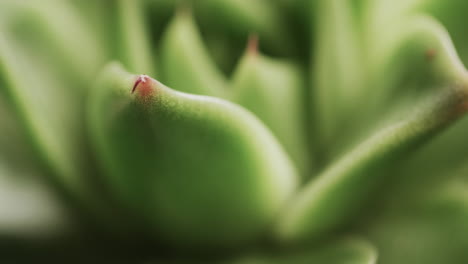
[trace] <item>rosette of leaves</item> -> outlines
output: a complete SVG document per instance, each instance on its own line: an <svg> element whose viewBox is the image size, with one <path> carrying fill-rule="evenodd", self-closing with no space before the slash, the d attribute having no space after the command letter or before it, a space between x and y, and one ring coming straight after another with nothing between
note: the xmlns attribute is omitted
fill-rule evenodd
<svg viewBox="0 0 468 264"><path fill-rule="evenodd" d="M130 263L334 263L466 263L468 259L468 224L467 144L468 76L464 65L468 60L465 15L468 5L465 1L419 0L311 0L220 0L174 1L164 0L4 0L0 2L0 210L0 247L3 259L30 261L38 259L124 261Z"/></svg>

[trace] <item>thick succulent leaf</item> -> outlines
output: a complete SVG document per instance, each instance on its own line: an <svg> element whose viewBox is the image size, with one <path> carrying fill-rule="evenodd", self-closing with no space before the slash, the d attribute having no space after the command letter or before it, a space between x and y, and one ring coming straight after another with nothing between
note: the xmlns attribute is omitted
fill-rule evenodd
<svg viewBox="0 0 468 264"><path fill-rule="evenodd" d="M83 84L91 73L87 72L73 72L74 67L84 68L88 71L96 67L87 54L74 65L58 63L59 57L64 56L78 57L79 50L72 51L62 46L73 40L66 34L75 27L65 28L58 26L48 26L49 22L59 23L61 20L52 21L43 14L47 9L38 8L40 15L36 14L36 5L33 5L27 12L22 5L17 11L17 16L0 18L0 77L2 85L1 90L9 102L19 124L29 138L28 143L34 145L34 153L29 155L39 154L41 161L49 168L53 175L50 179L61 187L65 192L74 194L82 200L90 199L85 175L90 175L94 172L90 165L85 134L83 110L82 105L86 89ZM25 17L37 19L37 26L31 27L31 34L25 34L15 26ZM52 6L50 12L65 9L66 5L59 4L58 7ZM45 31L53 31L54 39L47 34L41 35ZM86 41L82 41L85 49L89 48ZM28 25L32 22L26 19ZM76 34L81 35L79 29ZM45 2L46 7L50 2ZM94 50L91 46L90 51Z"/></svg>
<svg viewBox="0 0 468 264"><path fill-rule="evenodd" d="M125 64L130 70L138 72L145 72L146 74L153 75L155 74L155 59L152 55L152 50L149 39L143 14L143 10L146 6L142 0L117 0L114 7L117 18L116 19L116 37L115 41L118 45L117 58Z"/></svg>
<svg viewBox="0 0 468 264"><path fill-rule="evenodd" d="M232 85L233 94L232 101L241 105L251 111L265 123L272 131L283 145L297 165L302 174L308 173L310 168L311 158L307 149L308 144L305 135L306 132L305 125L306 120L305 115L304 88L305 84L299 67L289 62L270 58L259 54L255 47L250 47L241 60L237 69L233 76Z"/></svg>
<svg viewBox="0 0 468 264"><path fill-rule="evenodd" d="M395 107L395 102L405 102L410 105L419 94L425 94L451 79L464 75L465 70L463 65L458 58L447 32L440 23L430 17L422 15L413 15L408 18L399 18L400 28L405 28L392 33L386 31L378 39L384 42L375 42L384 51L380 54L372 57L377 60L373 63L372 69L378 72L375 86L384 89L374 89L372 97L377 97L375 106L368 117L373 116L366 121L373 124L381 118L385 108ZM421 185L432 184L436 181L441 181L445 172L458 166L465 161L466 153L462 134L467 132L466 117L463 121L453 126L440 136L435 138L416 153L410 156L396 168L389 168L383 173L398 175L391 180L396 186L387 192L400 195L390 195L397 198L405 192L414 192L425 188ZM393 23L387 26L392 27L399 24Z"/></svg>
<svg viewBox="0 0 468 264"><path fill-rule="evenodd" d="M166 30L162 41L161 54L161 71L162 81L166 83L175 89L184 92L195 94L222 97L228 92L227 85L227 81L210 56L204 45L200 34L195 24L194 18L188 9L179 9L172 21Z"/></svg>
<svg viewBox="0 0 468 264"><path fill-rule="evenodd" d="M410 74L421 72L427 76L427 72L423 68L434 67L439 67L431 71L439 78L449 78L464 72L464 65L460 60L449 35L445 28L438 22L429 16L417 14L407 18L401 18L398 24L401 27L405 26L403 30L399 30L398 33L390 34L386 34L386 37L381 37L380 40L375 42L375 46L381 46L380 53L372 56L374 60L371 66L376 68L383 73L387 70L388 76L401 75L401 71L397 69L391 69L391 67L400 67L409 71L410 69L407 64L411 63L411 67L414 67ZM389 77L382 77L381 82L388 81ZM411 61L416 61L416 64Z"/></svg>
<svg viewBox="0 0 468 264"><path fill-rule="evenodd" d="M37 52L49 53L50 64L60 65L64 70L63 72L75 78L74 81L86 81L93 77L95 72L103 61L105 57L105 53L94 33L84 19L71 4L66 1L50 0L41 1L41 4L33 4L28 1L12 1L7 0L0 2L0 8L8 11L7 15L3 16L1 20L2 30L13 34L21 41L37 48Z"/></svg>
<svg viewBox="0 0 468 264"><path fill-rule="evenodd" d="M396 161L405 157L416 147L450 124L466 111L467 89L467 77L463 75L460 79L449 84L441 91L432 96L433 98L416 105L416 109L399 121L392 124L381 130L355 148L309 183L305 187L291 203L289 208L284 211L278 225L278 232L280 239L288 241L316 239L328 231L334 229L349 219L369 196L371 190L375 189L375 185L387 174L383 173L386 167L391 167Z"/></svg>
<svg viewBox="0 0 468 264"><path fill-rule="evenodd" d="M399 189L403 189L403 192L408 192L418 182L423 185L443 182L445 176L448 172L460 167L466 162L467 153L463 138L468 130L467 121L465 117L464 120L436 139L406 162L398 172L407 184L397 183ZM438 34L442 43L447 43L449 32L453 39L456 50L453 47L450 54L460 53L460 58L466 63L468 62L467 49L468 40L466 37L464 23L466 15L464 11L468 8L467 1L448 1L418 0L412 6L412 12L423 12L428 13L443 24L439 27ZM463 70L463 64L459 62L459 71ZM445 67L440 70L445 71L450 67ZM439 56L439 52L434 52L435 56ZM420 179L424 177L424 182Z"/></svg>
<svg viewBox="0 0 468 264"><path fill-rule="evenodd" d="M468 48L467 50L468 39L466 35L466 29L465 25L466 17L466 11L468 8L468 3L465 1L449 1L427 0L412 0L405 4L410 11L415 12L420 12L429 14L439 21L448 31L452 37L456 48L462 60L466 63L468 62Z"/></svg>
<svg viewBox="0 0 468 264"><path fill-rule="evenodd" d="M210 97L190 95L174 91L146 76L137 76L128 74L115 64L106 69L91 96L89 108L89 124L99 158L107 172L105 181L129 208L144 212L144 216L160 238L176 245L209 246L222 247L255 239L268 225L294 189L298 180L295 169L269 130L247 111L231 103ZM136 83L134 95L130 92Z"/></svg>
<svg viewBox="0 0 468 264"><path fill-rule="evenodd" d="M383 198L375 202L379 211L385 211L387 207L410 202L414 200L418 200L421 195L437 189L445 184L449 181L456 180L452 177L462 177L464 173L458 173L465 168L468 158L468 150L465 143L464 137L468 130L468 119L465 115L462 120L449 128L440 135L434 138L424 146L392 168L388 168L384 173L388 175L396 175L385 181L385 187L381 192Z"/></svg>
<svg viewBox="0 0 468 264"><path fill-rule="evenodd" d="M427 77L420 74L415 78L415 72L423 72L420 68L427 68L433 57L453 57L457 53L461 53L461 58L464 59L463 42L459 39L465 36L448 26L461 18L459 12L451 12L455 9L463 10L464 1L442 1L422 0L394 1L378 0L368 2L364 29L369 62L368 75L370 75L371 82L367 90L369 97L374 98L374 110L369 111L377 116L381 116L383 110L389 107L388 100L392 103L402 98L395 98L395 87L403 91L420 87L424 87L424 84L416 83L415 79L423 79ZM462 67L441 67L440 73L445 74L454 69L463 69L462 64L457 62ZM445 27L453 38L458 51L455 52ZM431 83L434 78L430 78L426 83ZM441 47L446 53L440 52ZM374 120L368 120L365 122L374 122Z"/></svg>
<svg viewBox="0 0 468 264"><path fill-rule="evenodd" d="M404 29L392 33L391 27L382 27L384 31L389 28L387 34L380 33L379 37L370 45L369 52L372 58L368 63L373 66L369 68L369 86L367 90L367 98L360 116L360 126L362 131L367 131L377 124L381 123L382 117L392 111L396 111L404 105L412 105L415 98L419 97L443 86L446 82L463 75L464 67L459 59L446 30L436 21L432 18L424 15L414 15L408 18L399 18L398 22Z"/></svg>
<svg viewBox="0 0 468 264"><path fill-rule="evenodd" d="M232 50L231 38L216 39L221 29L241 40L253 31L259 34L268 52L285 55L301 49L295 41L295 29L278 6L297 7L308 15L297 20L312 19L313 44L307 34L297 37L312 47L314 97L316 152L322 155L325 164L342 155L303 189L282 214L275 231L283 242L313 240L350 222L366 200L374 200L384 214L365 222L361 228L382 251L382 263L464 263L468 261L466 231L467 212L465 182L467 154L463 141L467 126L467 118L441 135L441 131L466 110L466 74L444 27L451 33L463 61L468 62L468 45L464 24L467 1L411 0L359 0L355 1L259 0L196 0L192 3L203 30L201 35L188 11L177 14L164 36L161 79L183 92L220 97L239 103L257 115L272 131L303 171L307 161L301 118L299 96L291 89L271 94L272 87L297 87L300 79L296 68L258 55L244 58L234 78L234 88L231 92L219 66L227 72L238 50ZM142 217L157 238L176 244L223 247L257 238L272 220L294 189L297 173L273 135L250 113L222 100L178 93L147 77L131 75L114 66L103 75L92 94L89 114L92 138L106 174L104 179L114 193L138 218ZM69 1L52 0L30 1L0 0L0 201L0 234L37 233L59 230L63 227L61 210L39 179L43 173L36 165L34 154L40 156L67 191L92 199L84 179L91 173L81 111L84 92L91 86L85 85L105 59L111 57L122 61L130 71L155 74L150 40L145 28L147 20L163 29L166 18L144 18L143 0ZM355 263L375 263L375 249L352 241L313 250L311 254L260 256L247 263ZM149 0L165 17L176 4L169 0ZM394 185L374 199L369 194L390 177ZM373 131L391 115L397 115L396 121ZM12 208L11 204L34 204L35 208ZM88 20L90 10L96 12L92 22ZM431 99L422 103L418 100L428 94ZM107 50L99 46L102 40L107 41ZM17 167L21 164L31 164L32 169ZM135 94L129 92L136 81ZM210 56L217 53L216 64ZM434 17L420 16L421 11Z"/></svg>
<svg viewBox="0 0 468 264"><path fill-rule="evenodd" d="M347 153L333 165L328 168L306 187L291 204L291 208L286 210L280 224L280 235L287 240L313 239L319 237L327 229L332 230L348 220L347 216L354 213L360 202L369 198L369 192L380 178L391 175L385 169L409 154L411 150L444 127L452 117L458 115L462 110L466 95L462 95L460 100L443 92L434 96L438 99L423 106L416 104L416 108L422 108L415 114L410 114L400 122L379 132L353 150ZM402 20L400 26L379 28L378 37L382 45L372 44L375 51L370 57L380 62L369 61L378 69L371 69L384 76L375 84L386 83L385 88L394 86L404 79L405 70L409 69L410 74L415 75L415 83L411 84L419 91L412 91L409 103L414 106L415 99L423 94L431 94L443 87L448 91L460 85L466 86L466 74L463 66L458 58L446 31L433 19L422 16L414 16L410 18L394 15ZM386 88L379 92L386 94L381 98L391 98L391 94ZM404 113L402 106L394 105L397 112ZM383 65L385 69L394 68L389 74L381 69ZM370 101L379 97L369 93ZM466 88L461 88L462 94L466 94ZM396 65L405 67L401 71ZM385 61L391 61L389 68Z"/></svg>
<svg viewBox="0 0 468 264"><path fill-rule="evenodd" d="M0 143L0 152L2 155L5 163L14 165L16 166L21 165L27 168L28 166L32 165L34 158L25 158L31 155L31 149L25 140L26 136L22 130L20 125L17 120L17 117L11 109L10 103L6 100L3 88L5 84L1 82L1 77L0 80L0 126L1 130Z"/></svg>
<svg viewBox="0 0 468 264"><path fill-rule="evenodd" d="M70 220L61 203L57 199L50 187L46 185L42 175L43 173L34 157L33 152L26 141L26 136L22 132L14 114L10 109L9 105L0 90L0 126L1 130L0 137L0 241L6 238L24 239L25 238L44 238L62 234L70 227Z"/></svg>
<svg viewBox="0 0 468 264"><path fill-rule="evenodd" d="M361 239L351 238L339 240L319 247L306 250L302 249L284 254L279 253L273 256L265 257L253 257L247 258L234 262L236 264L316 264L373 264L377 263L377 250L369 243Z"/></svg>
<svg viewBox="0 0 468 264"><path fill-rule="evenodd" d="M319 150L322 156L337 148L345 137L341 132L343 128L348 127L348 134L352 134L353 124L356 114L356 103L365 96L363 92L363 72L366 66L360 49L359 34L353 14L350 1L330 0L324 0L310 6L315 34L314 38L316 42L314 47L312 67L313 103L313 114L315 119L316 141L320 146Z"/></svg>
<svg viewBox="0 0 468 264"><path fill-rule="evenodd" d="M5 78L6 87L1 88L7 89L14 104L30 134L45 158L52 164L63 177L62 180L71 188L79 188L79 162L83 157L76 151L80 149L79 142L71 139L79 137L74 120L78 120L77 113L79 107L73 98L78 97L73 92L62 89L64 82L59 81L53 71L38 60L33 61L33 55L27 51L20 49L21 44L13 41L8 42L3 36L0 40L0 58L2 74Z"/></svg>
<svg viewBox="0 0 468 264"><path fill-rule="evenodd" d="M397 109L396 104L405 104L424 90L420 87L436 86L440 79L452 75L446 71L457 71L464 68L457 60L457 67L445 67L444 63L437 63L433 60L443 60L456 61L450 58L456 56L450 40L445 29L439 23L431 17L415 13L419 6L426 5L428 1L387 1L361 1L359 11L361 23L358 32L362 32L362 44L365 48L360 57L368 65L365 69L365 76L361 91L359 104L350 102L357 107L358 112L353 115L358 118L352 118L351 135L335 142L338 146L338 151L332 151L331 157L341 153L355 140L366 133L382 120L382 115L387 115L389 109ZM437 70L432 69L432 64L444 65ZM353 133L353 127L359 128ZM356 8L354 1L352 7Z"/></svg>

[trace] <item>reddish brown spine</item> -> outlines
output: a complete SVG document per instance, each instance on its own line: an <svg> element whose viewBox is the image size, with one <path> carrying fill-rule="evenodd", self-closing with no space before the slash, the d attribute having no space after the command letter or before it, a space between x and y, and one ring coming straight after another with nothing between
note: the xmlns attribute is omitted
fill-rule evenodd
<svg viewBox="0 0 468 264"><path fill-rule="evenodd" d="M136 81L135 82L133 87L131 91L132 95L134 93L137 87L141 82L145 82L146 80L146 75L140 75Z"/></svg>

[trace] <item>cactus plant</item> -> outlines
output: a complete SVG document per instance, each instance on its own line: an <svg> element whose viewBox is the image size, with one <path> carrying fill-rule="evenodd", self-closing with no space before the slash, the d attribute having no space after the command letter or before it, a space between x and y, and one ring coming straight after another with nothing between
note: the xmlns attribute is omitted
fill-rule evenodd
<svg viewBox="0 0 468 264"><path fill-rule="evenodd" d="M1 259L29 262L35 260L123 261L130 263L367 263L466 263L468 259L468 187L466 180L468 151L463 137L468 128L468 74L464 64L468 62L464 17L468 3L455 0L316 0L196 0L106 0L92 1L58 0L24 1L4 0L0 2L0 210L0 239Z"/></svg>

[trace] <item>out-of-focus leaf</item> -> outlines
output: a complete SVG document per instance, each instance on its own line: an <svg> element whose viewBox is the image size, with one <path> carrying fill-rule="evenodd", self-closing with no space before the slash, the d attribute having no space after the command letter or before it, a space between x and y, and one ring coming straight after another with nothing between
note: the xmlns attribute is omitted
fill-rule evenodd
<svg viewBox="0 0 468 264"><path fill-rule="evenodd" d="M225 97L228 91L227 86L227 81L210 56L204 45L199 32L196 27L195 22L191 13L188 9L179 9L176 15L166 30L163 40L161 51L161 80L175 89L180 91L194 94L205 95L220 97Z"/></svg>
<svg viewBox="0 0 468 264"><path fill-rule="evenodd" d="M22 166L26 168L34 163L34 158L30 157L32 152L25 140L26 135L25 135L17 121L17 118L12 110L10 105L7 100L2 87L5 85L0 79L0 126L1 130L0 143L0 152L2 155L5 163L9 164L13 164L18 167Z"/></svg>
<svg viewBox="0 0 468 264"><path fill-rule="evenodd" d="M341 142L347 137L341 132L345 128L349 129L347 135L352 135L354 127L354 120L358 118L356 107L361 106L357 102L365 97L363 86L363 73L366 68L364 55L361 49L360 32L357 27L357 22L353 15L350 1L330 0L324 0L310 5L315 34L314 38L315 42L312 66L312 87L313 112L315 123L315 131L316 145L320 145L319 149L321 156L331 155L327 153L339 147Z"/></svg>
<svg viewBox="0 0 468 264"><path fill-rule="evenodd" d="M54 194L52 188L46 185L43 176L43 172L40 168L33 152L26 140L26 136L22 131L10 106L4 98L1 87L0 88L0 126L1 130L0 137L0 240L7 238L23 239L40 238L50 238L67 232L70 227L70 221L69 216L62 206L62 204ZM4 84L0 82L0 86Z"/></svg>
<svg viewBox="0 0 468 264"><path fill-rule="evenodd" d="M287 61L277 60L261 55L253 46L252 49L248 50L241 60L234 74L232 82L232 101L238 103L254 113L258 117L269 127L283 145L297 165L302 174L308 173L310 168L311 158L307 149L308 144L306 139L305 118L304 85L304 81L300 70L297 66Z"/></svg>
<svg viewBox="0 0 468 264"><path fill-rule="evenodd" d="M80 180L81 162L85 157L82 156L79 131L82 129L77 128L80 119L79 115L80 109L79 102L75 99L80 96L71 90L63 89L65 81L58 76L48 67L34 54L29 50L21 48L21 44L13 41L7 42L4 34L0 40L0 53L1 73L5 78L6 87L1 87L7 90L13 104L34 142L46 161L64 178L60 179L67 187L76 191L81 188Z"/></svg>
<svg viewBox="0 0 468 264"><path fill-rule="evenodd" d="M115 30L117 35L115 44L118 45L118 54L119 60L123 62L130 70L138 72L145 72L146 74L153 75L155 74L155 59L152 55L152 49L150 45L150 39L146 27L146 22L143 10L146 6L141 0L117 0L115 4L116 26Z"/></svg>
<svg viewBox="0 0 468 264"><path fill-rule="evenodd" d="M468 41L465 24L466 18L466 11L468 8L468 2L464 1L456 1L420 0L411 0L409 1L400 1L406 5L407 13L423 13L428 14L438 20L450 34L452 38L458 53L459 53L462 60L466 63L468 62L468 51L467 47ZM390 1L387 1L387 7L390 3L394 4Z"/></svg>
<svg viewBox="0 0 468 264"><path fill-rule="evenodd" d="M92 69L97 66L100 56L95 53L99 49L86 39L89 33L67 3L56 3L48 0L43 2L44 6L27 6L22 0L11 4L11 11L17 15L0 17L0 67L1 91L6 97L20 127L29 139L27 143L33 145L34 152L27 155L39 155L42 164L49 169L49 179L69 195L74 196L77 200L91 204L100 202L93 200L88 180L95 172L90 161L84 126L83 100L87 88L85 84L92 74ZM31 31L24 32L17 27L24 24L31 26L26 28ZM63 15L71 17L60 25ZM84 37L76 44L74 37ZM82 56L78 45L86 51ZM77 35L70 35L75 29ZM52 17L56 11L56 17ZM75 67L80 69L75 71Z"/></svg>
<svg viewBox="0 0 468 264"><path fill-rule="evenodd" d="M175 245L224 247L258 238L294 190L298 179L294 167L269 130L251 114L238 106L222 100L204 96L195 96L174 91L146 76L137 76L128 74L115 64L106 69L91 96L89 108L89 124L99 158L107 170L105 181L129 208L140 210L149 221L157 237ZM134 94L130 93L136 81L138 81Z"/></svg>
<svg viewBox="0 0 468 264"><path fill-rule="evenodd" d="M372 74L376 73L375 87L380 87L369 93L369 97L373 97L376 103L367 117L374 116L366 121L370 123L375 123L382 119L382 115L390 109L397 109L405 104L410 105L414 104L414 100L422 94L427 94L443 86L452 79L465 78L465 69L457 54L448 34L441 24L427 15L403 14L393 23L387 24L376 37L374 45L377 53L373 53ZM439 136L434 138L425 146L406 158L398 167L389 168L381 173L398 175L398 177L392 177L391 183L396 185L387 192L398 198L404 192L414 192L424 188L423 186L442 180L443 175L463 162L466 153L462 136L466 131L466 116L461 123L455 124ZM396 190L400 195L393 195ZM394 27L401 29L395 31Z"/></svg>
<svg viewBox="0 0 468 264"><path fill-rule="evenodd" d="M95 33L84 20L84 18L68 1L48 0L41 1L41 4L30 3L30 1L11 1L7 0L0 3L0 8L8 10L8 15L2 16L1 23L3 33L12 34L21 44L36 48L37 53L47 53L49 59L48 63L56 66L60 64L61 73L66 74L75 79L72 80L84 83L94 77L95 72L103 62L107 54L99 42L100 38L95 37ZM6 35L1 38L7 38Z"/></svg>
<svg viewBox="0 0 468 264"><path fill-rule="evenodd" d="M439 91L434 98L422 103L417 104L416 109L410 114L381 130L355 148L309 183L305 187L291 203L281 216L278 227L278 232L280 239L288 241L315 239L346 222L369 197L371 190L375 190L375 184L381 181L386 167L391 167L395 162L408 156L416 147L425 142L455 120L466 111L467 91L466 75L458 76L458 80L446 84L443 91Z"/></svg>
<svg viewBox="0 0 468 264"><path fill-rule="evenodd" d="M468 130L468 118L464 117L461 121L447 129L446 131L432 140L425 146L421 148L400 163L398 167L394 168L390 168L384 173L398 175L385 181L385 190L382 190L384 198L380 200L378 207L384 210L386 204L399 204L406 203L413 200L417 200L419 196L454 180L453 177L459 177L464 175L461 173L456 173L465 167L468 159L468 150L466 147L464 137Z"/></svg>

